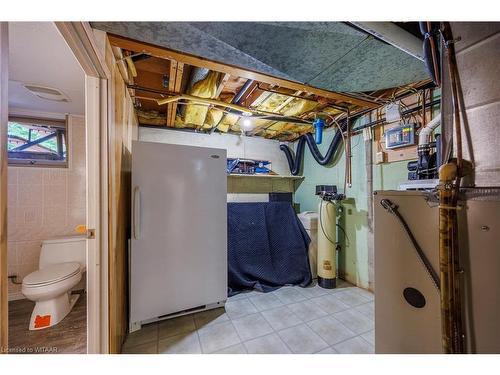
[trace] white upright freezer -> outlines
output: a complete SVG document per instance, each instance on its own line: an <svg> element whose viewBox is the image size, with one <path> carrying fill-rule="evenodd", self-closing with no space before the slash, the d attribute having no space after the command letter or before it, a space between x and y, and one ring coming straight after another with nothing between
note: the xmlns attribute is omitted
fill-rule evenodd
<svg viewBox="0 0 500 375"><path fill-rule="evenodd" d="M227 297L227 199L226 150L178 145L135 141L132 146L132 213L130 263L130 331L138 330L144 323L223 305Z"/></svg>

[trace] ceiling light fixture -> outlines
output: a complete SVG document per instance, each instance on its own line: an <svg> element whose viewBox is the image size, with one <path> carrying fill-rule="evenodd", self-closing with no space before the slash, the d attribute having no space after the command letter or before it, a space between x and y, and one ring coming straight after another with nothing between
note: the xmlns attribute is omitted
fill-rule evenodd
<svg viewBox="0 0 500 375"><path fill-rule="evenodd" d="M23 87L27 89L31 93L36 96L42 99L54 101L65 102L71 102L68 96L59 90L55 88L40 85L36 84L32 84L22 83Z"/></svg>
<svg viewBox="0 0 500 375"><path fill-rule="evenodd" d="M254 124L251 119L247 118L244 118L242 122L242 129L245 131L249 131L253 129L254 128Z"/></svg>

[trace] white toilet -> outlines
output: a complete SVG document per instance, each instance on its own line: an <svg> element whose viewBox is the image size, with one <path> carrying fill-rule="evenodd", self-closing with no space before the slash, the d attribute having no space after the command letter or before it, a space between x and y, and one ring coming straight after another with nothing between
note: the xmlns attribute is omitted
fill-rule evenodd
<svg viewBox="0 0 500 375"><path fill-rule="evenodd" d="M79 297L79 294L71 295L71 289L77 285L86 269L86 237L75 236L42 241L39 263L39 270L24 277L22 284L22 293L28 299L36 302L30 321L29 330L37 330L47 328L58 324L71 310Z"/></svg>

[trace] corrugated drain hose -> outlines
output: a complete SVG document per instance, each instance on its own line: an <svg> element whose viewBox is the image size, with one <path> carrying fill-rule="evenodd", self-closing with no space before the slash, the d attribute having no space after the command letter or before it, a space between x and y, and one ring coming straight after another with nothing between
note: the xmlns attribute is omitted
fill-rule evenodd
<svg viewBox="0 0 500 375"><path fill-rule="evenodd" d="M398 206L388 199L381 199L380 203L388 212L396 216L396 217L403 227L414 247L421 262L424 266L428 274L438 291L440 290L440 280L438 275L433 268L430 262L416 240L408 225L405 220L399 212Z"/></svg>
<svg viewBox="0 0 500 375"><path fill-rule="evenodd" d="M301 136L298 142L295 158L292 154L292 152L288 146L284 144L280 145L280 149L284 152L287 159L290 171L293 176L299 174L303 158L305 142L307 144L315 160L321 165L326 165L330 163L338 148L342 139L342 135L340 131L337 131L324 157L319 150L311 133L308 133ZM345 123L342 126L342 131L345 131Z"/></svg>

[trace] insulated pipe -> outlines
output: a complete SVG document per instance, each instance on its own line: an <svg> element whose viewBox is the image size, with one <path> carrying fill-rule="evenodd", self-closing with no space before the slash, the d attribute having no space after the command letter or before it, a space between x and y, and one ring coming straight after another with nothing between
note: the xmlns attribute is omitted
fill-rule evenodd
<svg viewBox="0 0 500 375"><path fill-rule="evenodd" d="M439 113L435 118L428 123L427 126L422 129L419 134L419 138L418 145L420 146L425 145L430 143L430 136L437 126L439 126L441 121L441 117Z"/></svg>

